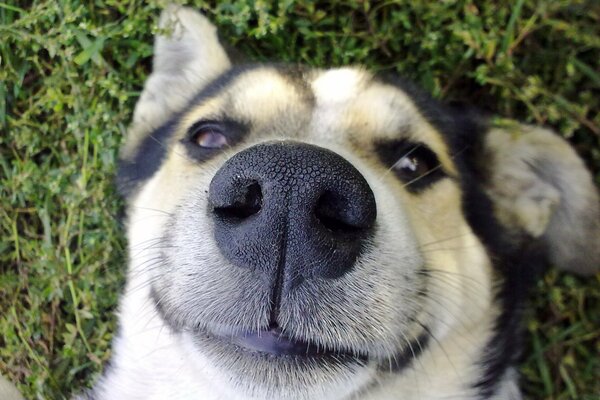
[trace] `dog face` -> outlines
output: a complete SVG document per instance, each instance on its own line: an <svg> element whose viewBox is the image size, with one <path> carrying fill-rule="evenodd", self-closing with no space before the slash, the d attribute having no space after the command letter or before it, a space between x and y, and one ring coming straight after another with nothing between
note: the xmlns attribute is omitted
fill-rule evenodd
<svg viewBox="0 0 600 400"><path fill-rule="evenodd" d="M460 306L471 303L475 314L483 313L490 299L469 300L456 285L447 286L435 281L456 274L469 275L477 287L488 286L489 264L484 249L470 229L460 207L460 179L449 147L398 87L381 82L362 70L292 71L262 66L232 71L219 84L219 89L202 95L167 128L163 162L137 196L134 207L168 213L161 224L142 225L141 239L132 224L133 245L160 237L159 266L152 271L153 297L169 325L189 336L200 353L205 353L210 362L250 389L276 375L284 388L296 388L304 380L326 388L380 366L389 369L395 358L419 346L429 330L435 335L452 324L451 316L461 314ZM288 355L296 353L316 353L302 362ZM438 290L457 289L456 296L447 296ZM476 266L477 271L464 270L463 265ZM364 112L375 105L376 113ZM271 335L286 337L276 341Z"/></svg>
<svg viewBox="0 0 600 400"><path fill-rule="evenodd" d="M538 266L551 262L583 273L598 265L600 256L592 244L599 230L598 201L594 185L578 157L562 140L541 129L518 125L491 127L467 113L439 105L404 82L381 78L359 68L323 70L277 65L232 66L215 37L214 29L202 16L185 9L171 8L161 17L162 24L173 29L172 36L157 38L153 75L148 80L122 154L120 186L128 201L130 264L128 286L122 303L122 341L150 319L169 331L170 343L186 355L185 373L202 375L225 398L275 398L298 399L391 398L377 392L388 383L407 396L415 390L411 382L439 370L431 388L418 388L420 399L457 389L465 398L502 392L514 359L501 335L513 335L519 320L517 309ZM140 317L140 307L150 309L151 317ZM565 220L577 221L577 226L565 227ZM573 252L573 246L597 252Z"/></svg>

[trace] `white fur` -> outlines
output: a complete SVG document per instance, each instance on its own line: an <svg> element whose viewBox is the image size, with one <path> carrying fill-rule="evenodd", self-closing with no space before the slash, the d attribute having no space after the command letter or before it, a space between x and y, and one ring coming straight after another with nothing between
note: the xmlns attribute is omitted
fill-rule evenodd
<svg viewBox="0 0 600 400"><path fill-rule="evenodd" d="M216 28L203 16L187 8L171 5L165 11L160 18L159 27L167 33L156 37L154 49L153 73L145 83L144 90L136 106L132 124L128 133L128 139L122 151L125 156L132 151L147 132L157 128L162 124L175 112L179 111L194 94L218 75L230 67L230 62L225 52L218 42Z"/></svg>
<svg viewBox="0 0 600 400"><path fill-rule="evenodd" d="M237 76L219 95L191 109L182 115L160 169L129 200L129 265L127 286L119 308L120 330L114 342L112 363L95 388L96 399L164 399L243 400L272 398L282 400L392 400L479 399L473 386L483 375L480 362L500 311L494 303L494 274L487 251L467 223L461 209L461 187L451 178L438 182L423 195L410 195L392 173L364 154L373 151L373 139L387 140L400 132L430 147L439 157L444 170L453 177L458 171L444 141L434 127L420 114L408 95L394 87L374 82L369 72L356 68L309 72L303 79L309 84L314 103L268 66ZM207 212L207 188L215 173L231 155L261 142L290 139L298 140L332 150L352 164L363 175L374 193L379 220L372 247L361 255L351 272L336 280L308 282L296 292L312 290L323 298L311 317L302 316L292 294L280 312L280 323L290 325L293 333L323 345L365 350L377 361L395 353L418 333L418 327L406 317L417 312L416 319L429 327L431 339L428 347L400 374L381 371L372 360L368 365L337 371L311 370L311 381L284 381L295 372L273 369L274 376L259 382L251 379L272 367L264 363L241 374L233 372L236 361L226 352L215 357L198 347L193 326L228 332L227 323L234 319L239 327L265 326L265 302L255 297L247 304L235 303L230 294L242 285L254 285L251 274L233 266L221 255L212 233L212 223ZM205 18L189 10L171 6L161 18L161 27L174 20L174 37L159 36L156 43L155 68L138 103L123 157L130 157L143 138L187 103L191 97L231 66L216 38L215 29ZM491 135L490 150L498 149L496 184L487 190L510 203L516 194L515 218L504 221L537 236L545 234L560 197L556 188L538 180L533 172L526 176L502 167L516 153L493 141L503 134ZM201 164L188 159L180 140L195 121L221 116L225 109L230 116L251 123L253 130L242 143ZM515 372L510 368L500 380L494 400L519 400ZM160 291L165 312L175 312L184 332L176 333L163 321L150 297L151 284ZM431 272L427 295L420 300L414 278L422 265ZM293 324L299 317L306 318L303 328ZM518 184L533 182L524 192ZM505 177L511 178L509 186L500 186ZM510 209L501 200L496 207ZM163 251L166 244L177 248Z"/></svg>
<svg viewBox="0 0 600 400"><path fill-rule="evenodd" d="M156 277L147 264L157 257L158 251L152 241L162 236L170 213L176 212L175 206L182 203L187 188L201 180L210 178L215 168L207 165L204 172L179 175L179 182L173 183L172 170L184 168L187 162L176 150L166 162L169 167L163 169L144 186L130 208L129 239L131 263L127 288L121 303L120 318L122 328L113 348L117 356L100 385L101 398L111 399L171 397L185 399L262 399L261 395L250 397L238 392L221 370L216 370L206 358L194 348L187 336L174 336L157 315L149 296L149 283ZM353 393L361 393L363 399L394 399L401 393L403 399L441 399L450 396L465 399L475 399L477 394L467 388L481 373L475 363L480 357L496 314L491 312L492 290L489 279L490 269L483 247L462 221L464 231L457 232L452 228L454 238L430 249L426 256L430 265L439 265L451 277L469 276L468 280L455 279L449 285L443 275L433 278L430 309L438 318L430 323L434 341L412 366L400 375L376 373L371 367L357 371L351 380L341 380L339 386L309 388L310 399L331 400L353 398ZM402 212L402 205L389 189L395 185L395 178L372 170L344 146L327 143L326 125L312 123L315 132L305 132L311 143L328 147L352 162L369 182L376 196L381 223L378 253L373 259L382 275L376 282L395 282L394 260L397 255L410 254L413 239L406 235L406 226L411 223ZM345 278L348 282L369 280L373 272L368 256ZM460 193L453 182L447 181L435 189L445 194L449 205L458 206ZM212 234L201 230L196 234L207 245ZM404 313L400 303L394 310L399 315L390 314L390 324ZM433 242L439 239L424 231L419 234ZM300 399L298 393L289 393L284 399ZM363 387L373 381L378 382L363 393ZM390 293L385 295L391 300L397 295ZM166 184L172 188L166 192L162 189ZM193 223L201 229L203 224Z"/></svg>

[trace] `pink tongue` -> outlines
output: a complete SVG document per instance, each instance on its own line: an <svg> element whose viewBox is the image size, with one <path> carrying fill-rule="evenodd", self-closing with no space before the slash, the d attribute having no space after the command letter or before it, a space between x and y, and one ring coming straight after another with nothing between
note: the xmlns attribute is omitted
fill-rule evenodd
<svg viewBox="0 0 600 400"><path fill-rule="evenodd" d="M314 348L310 349L308 343L298 341L294 341L283 336L279 332L270 330L271 331L252 332L248 332L233 338L233 342L242 347L255 351L278 355L308 355L316 352Z"/></svg>

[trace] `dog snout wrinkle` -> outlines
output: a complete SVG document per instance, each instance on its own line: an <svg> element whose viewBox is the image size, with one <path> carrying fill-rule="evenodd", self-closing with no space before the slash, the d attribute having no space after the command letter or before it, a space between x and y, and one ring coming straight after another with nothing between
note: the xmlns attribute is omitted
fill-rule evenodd
<svg viewBox="0 0 600 400"><path fill-rule="evenodd" d="M376 216L376 206L373 192L360 172L346 160L332 151L308 144L290 141L280 141L259 144L239 152L227 161L212 179L209 191L209 204L214 222L214 235L221 252L234 265L256 271L273 286L275 308L281 295L293 289L305 279L318 278L338 278L350 270L374 227Z"/></svg>

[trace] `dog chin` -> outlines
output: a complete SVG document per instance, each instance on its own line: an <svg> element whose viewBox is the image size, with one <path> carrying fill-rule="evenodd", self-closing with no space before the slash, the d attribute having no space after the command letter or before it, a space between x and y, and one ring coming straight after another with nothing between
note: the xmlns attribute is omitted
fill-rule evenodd
<svg viewBox="0 0 600 400"><path fill-rule="evenodd" d="M229 392L232 398L265 399L338 399L346 398L359 391L370 382L375 369L369 362L366 356L353 354L347 351L336 351L298 340L289 339L276 330L268 330L257 332L241 332L224 334L222 328L186 334L196 354L208 364L218 378L215 382L223 392Z"/></svg>

